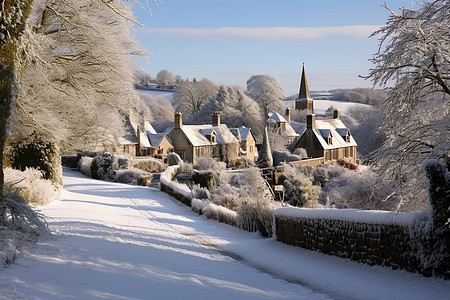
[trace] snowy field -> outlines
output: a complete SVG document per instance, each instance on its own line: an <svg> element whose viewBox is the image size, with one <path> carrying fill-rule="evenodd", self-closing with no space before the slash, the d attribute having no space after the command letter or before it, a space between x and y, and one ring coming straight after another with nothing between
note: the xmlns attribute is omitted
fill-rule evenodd
<svg viewBox="0 0 450 300"><path fill-rule="evenodd" d="M154 90L149 90L137 89L138 92L140 92L148 94L155 97L163 97L170 101L171 102L173 102L173 99L175 92L162 91Z"/></svg>
<svg viewBox="0 0 450 300"><path fill-rule="evenodd" d="M230 226L206 219L193 213L190 209L160 191L149 188L90 179L75 171L64 169L65 190L58 201L41 208L53 232L52 237L45 238L25 257L19 258L16 263L0 271L0 299L329 299L447 299L450 294L450 282L382 267L374 267L281 244L274 239L263 239L256 234L242 231Z"/></svg>
<svg viewBox="0 0 450 300"><path fill-rule="evenodd" d="M348 115L350 110L353 108L371 108L372 106L365 104L358 103L333 100L314 100L314 110L315 114L319 115L323 115L330 106L332 106L340 111L340 113L344 115ZM294 107L294 101L290 100L289 100L284 101L284 102L286 106L291 108Z"/></svg>

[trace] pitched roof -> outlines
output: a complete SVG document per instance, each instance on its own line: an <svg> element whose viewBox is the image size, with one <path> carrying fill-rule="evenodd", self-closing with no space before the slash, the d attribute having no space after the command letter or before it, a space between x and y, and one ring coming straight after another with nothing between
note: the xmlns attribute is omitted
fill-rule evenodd
<svg viewBox="0 0 450 300"><path fill-rule="evenodd" d="M276 112L272 112L268 114L270 116L269 117L266 121L266 123L286 123L286 130L283 131L282 134L289 137L298 136L299 134L295 131L287 120L280 114Z"/></svg>
<svg viewBox="0 0 450 300"><path fill-rule="evenodd" d="M181 129L193 146L201 146L208 145L225 144L236 143L240 142L237 139L225 124L215 125L207 124L202 125L182 125ZM207 138L205 133L212 132L213 129L216 134L216 143L212 142Z"/></svg>
<svg viewBox="0 0 450 300"><path fill-rule="evenodd" d="M166 134L162 133L158 133L154 134L148 131L146 133L151 146L152 147L160 147L161 143L164 139L166 136Z"/></svg>
<svg viewBox="0 0 450 300"><path fill-rule="evenodd" d="M306 127L306 123L301 123L293 121L291 121L289 125L291 126L296 133L300 135L305 131Z"/></svg>
<svg viewBox="0 0 450 300"><path fill-rule="evenodd" d="M287 120L280 114L276 112L271 112L273 113L269 113L269 117L267 121L266 122L270 120L273 120L278 123L283 122L287 122Z"/></svg>
<svg viewBox="0 0 450 300"><path fill-rule="evenodd" d="M244 127L246 126L242 126L238 128L230 128L230 130L235 136L239 141L247 141L247 140L251 133L250 128Z"/></svg>
<svg viewBox="0 0 450 300"><path fill-rule="evenodd" d="M340 133L341 129L345 128L349 132L348 127L347 129L340 119L332 119L330 120L315 120L316 129L313 131L324 150L325 149L334 149L343 147L354 146L358 146L352 135L350 135L350 139L347 143ZM331 144L328 144L327 139L330 134L332 138L331 140Z"/></svg>
<svg viewBox="0 0 450 300"><path fill-rule="evenodd" d="M146 121L144 123L144 131L149 132L153 134L156 134L157 133L155 129L153 127L150 122Z"/></svg>

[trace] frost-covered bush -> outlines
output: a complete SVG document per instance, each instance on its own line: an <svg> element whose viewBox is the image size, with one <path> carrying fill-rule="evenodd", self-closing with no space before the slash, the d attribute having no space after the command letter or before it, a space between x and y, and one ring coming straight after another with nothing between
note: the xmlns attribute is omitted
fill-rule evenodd
<svg viewBox="0 0 450 300"><path fill-rule="evenodd" d="M182 163L182 159L180 157L177 153L168 153L166 159L167 157L167 162L168 166L177 165L181 164Z"/></svg>
<svg viewBox="0 0 450 300"><path fill-rule="evenodd" d="M308 158L308 156L307 152L305 148L295 148L293 152L293 154L300 156L303 159Z"/></svg>
<svg viewBox="0 0 450 300"><path fill-rule="evenodd" d="M10 168L4 168L5 180L5 186L9 186L12 191L16 191L23 197L33 204L44 205L54 201L58 197L60 192L58 187L55 186L51 180L45 179L44 180L42 172L36 169L26 168L24 172Z"/></svg>
<svg viewBox="0 0 450 300"><path fill-rule="evenodd" d="M62 166L72 168L77 168L80 160L81 156L77 154L63 154L65 155L61 155L61 162Z"/></svg>
<svg viewBox="0 0 450 300"><path fill-rule="evenodd" d="M27 167L38 169L43 172L43 176L45 179L49 179L58 185L63 185L62 176L61 160L57 146L53 143L45 141L41 138L34 134L26 138L11 143L10 161L11 161L12 168L24 171Z"/></svg>
<svg viewBox="0 0 450 300"><path fill-rule="evenodd" d="M29 201L20 195L18 190L13 190L12 185L7 185L3 190L2 201L0 201L0 228L5 227L10 230L17 231L39 235L49 232L47 224L43 216L39 213L35 211L28 205Z"/></svg>
<svg viewBox="0 0 450 300"><path fill-rule="evenodd" d="M377 182L377 177L370 169L366 168L358 172L348 170L345 172L341 173L341 176L335 177L324 184L320 198L329 205L335 206L339 208L352 208L378 210L395 210L398 204L399 199L396 196L392 187L388 182Z"/></svg>
<svg viewBox="0 0 450 300"><path fill-rule="evenodd" d="M84 156L80 158L79 165L80 172L84 175L88 177L91 177L91 167L93 159L93 157Z"/></svg>
<svg viewBox="0 0 450 300"><path fill-rule="evenodd" d="M134 160L133 165L134 168L143 170L144 171L152 173L159 173L165 170L166 169L166 165L159 160L154 158L150 158L140 159L141 158Z"/></svg>
<svg viewBox="0 0 450 300"><path fill-rule="evenodd" d="M114 172L115 174L113 178L113 181L123 183L136 183L139 176L148 176L152 174L139 169L126 169L124 170L117 170Z"/></svg>
<svg viewBox="0 0 450 300"><path fill-rule="evenodd" d="M200 170L208 171L212 173L215 179L216 183L216 185L219 185L224 184L229 182L231 178L231 173L226 170L226 163L222 162L215 161L214 159L206 157L205 157L198 158L197 168Z"/></svg>
<svg viewBox="0 0 450 300"><path fill-rule="evenodd" d="M288 151L273 151L272 153L273 161L273 165L276 166L277 166L284 162L289 162L298 161L302 160L302 157L298 155L291 153Z"/></svg>
<svg viewBox="0 0 450 300"><path fill-rule="evenodd" d="M310 208L317 207L318 203L319 196L321 192L321 187L317 185L313 184L313 176L308 174L311 170L311 168L300 167L286 164L284 166L283 175L280 181L281 181L285 189L285 201L290 204L294 206L299 206L306 207Z"/></svg>
<svg viewBox="0 0 450 300"><path fill-rule="evenodd" d="M100 155L96 155L92 160L90 173L92 178L101 180L114 178L114 174L113 167L114 157L109 153L106 152Z"/></svg>
<svg viewBox="0 0 450 300"><path fill-rule="evenodd" d="M223 184L211 192L211 202L215 204L220 205L237 212L238 223L241 228L251 231L259 231L265 236L272 235L272 220L271 213L279 204L273 201L273 196L270 194L258 168L250 168L239 174L233 175L229 183Z"/></svg>
<svg viewBox="0 0 450 300"><path fill-rule="evenodd" d="M314 178L314 184L318 184L322 187L324 187L327 182L336 178L342 177L346 174L354 174L355 172L343 167L344 166L334 165L321 165L312 170L312 174Z"/></svg>
<svg viewBox="0 0 450 300"><path fill-rule="evenodd" d="M268 237L273 235L273 221L272 214L275 209L280 206L278 202L274 202L272 198L267 196L263 198L247 197L242 198L240 205L237 212L238 218L238 222L240 227L248 231L259 231L264 237Z"/></svg>

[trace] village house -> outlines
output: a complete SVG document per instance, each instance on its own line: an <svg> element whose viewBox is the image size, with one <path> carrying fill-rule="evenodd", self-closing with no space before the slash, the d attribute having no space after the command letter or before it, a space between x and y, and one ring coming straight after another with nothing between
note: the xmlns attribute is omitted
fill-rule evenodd
<svg viewBox="0 0 450 300"><path fill-rule="evenodd" d="M239 153L240 157L251 161L255 161L257 156L256 140L250 128L244 127L246 126L242 126L238 128L230 128L230 130L235 136L240 143L240 151Z"/></svg>
<svg viewBox="0 0 450 300"><path fill-rule="evenodd" d="M265 123L268 128L287 138L289 144L296 142L300 135L291 125L291 121L290 116L290 108L286 108L286 114L284 118L280 113L274 112L268 112L268 106L266 106L265 111L266 121Z"/></svg>
<svg viewBox="0 0 450 300"><path fill-rule="evenodd" d="M220 161L224 161L230 166L234 165L239 156L240 141L236 138L226 125L220 123L220 113L214 113L212 119L212 124L196 125L184 125L182 122L182 112L176 112L175 115L174 129L167 135L174 148L174 152L178 154L183 160L196 164L199 157L210 157Z"/></svg>
<svg viewBox="0 0 450 300"><path fill-rule="evenodd" d="M137 133L139 144L139 154L143 156L150 156L154 157L171 153L173 151L173 147L171 143L168 138L166 133L157 133L152 126L148 121L144 121L144 131L141 131L138 126Z"/></svg>
<svg viewBox="0 0 450 300"><path fill-rule="evenodd" d="M345 161L354 164L356 163L356 149L357 145L349 130L340 119L339 110L334 110L334 118L329 120L315 120L315 114L307 114L307 124L306 129L296 144L294 148L302 148L306 149L308 156L313 158L324 157L324 163L331 163L337 161Z"/></svg>

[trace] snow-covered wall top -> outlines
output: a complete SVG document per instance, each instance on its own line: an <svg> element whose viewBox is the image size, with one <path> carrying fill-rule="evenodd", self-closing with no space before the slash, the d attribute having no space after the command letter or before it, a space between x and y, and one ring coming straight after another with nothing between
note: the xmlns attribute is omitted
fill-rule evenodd
<svg viewBox="0 0 450 300"><path fill-rule="evenodd" d="M165 171L161 173L160 179L160 183L165 185L169 187L174 191L179 193L188 198L192 198L192 193L188 186L187 185L172 181L172 175L176 173L176 172L179 167L178 165L172 165L174 166L169 166Z"/></svg>
<svg viewBox="0 0 450 300"><path fill-rule="evenodd" d="M275 208L274 217L304 218L313 219L325 219L374 224L396 225L407 226L413 225L415 220L421 216L421 213L405 213L403 212L397 213L389 211L364 210L350 209L313 209L290 207Z"/></svg>

